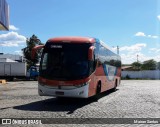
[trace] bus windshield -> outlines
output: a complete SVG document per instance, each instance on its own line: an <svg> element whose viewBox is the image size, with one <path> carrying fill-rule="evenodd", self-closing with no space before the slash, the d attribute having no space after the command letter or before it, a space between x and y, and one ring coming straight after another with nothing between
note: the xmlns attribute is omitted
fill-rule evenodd
<svg viewBox="0 0 160 127"><path fill-rule="evenodd" d="M84 44L61 44L53 44L53 43L51 44L46 46L43 52L42 58L41 59L40 72L40 76L41 76L47 79L56 80L72 80L81 79L87 77L89 74L89 69L88 54L88 50L90 45L86 43Z"/></svg>

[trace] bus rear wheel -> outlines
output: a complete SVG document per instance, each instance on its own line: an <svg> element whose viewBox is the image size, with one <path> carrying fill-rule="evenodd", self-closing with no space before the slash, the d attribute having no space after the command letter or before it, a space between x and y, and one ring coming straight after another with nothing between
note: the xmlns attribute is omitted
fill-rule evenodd
<svg viewBox="0 0 160 127"><path fill-rule="evenodd" d="M116 78L115 84L113 90L114 91L116 91L118 81L117 83L117 79Z"/></svg>
<svg viewBox="0 0 160 127"><path fill-rule="evenodd" d="M98 82L96 90L96 93L95 98L98 99L100 98L101 88L101 82Z"/></svg>

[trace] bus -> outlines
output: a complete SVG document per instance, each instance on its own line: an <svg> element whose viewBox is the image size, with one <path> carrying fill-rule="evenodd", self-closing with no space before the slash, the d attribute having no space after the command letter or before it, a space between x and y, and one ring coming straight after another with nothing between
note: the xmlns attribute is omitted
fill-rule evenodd
<svg viewBox="0 0 160 127"><path fill-rule="evenodd" d="M121 79L121 60L120 56L111 51L105 43L96 38L86 37L58 37L56 38L52 38L48 40L44 46L37 46L33 48L32 53L32 58L34 58L35 54L38 49L43 48L43 52L42 52L39 71L38 86L38 92L40 96L48 96L65 97L86 98L98 95L103 92L111 89L115 90L120 83Z"/></svg>

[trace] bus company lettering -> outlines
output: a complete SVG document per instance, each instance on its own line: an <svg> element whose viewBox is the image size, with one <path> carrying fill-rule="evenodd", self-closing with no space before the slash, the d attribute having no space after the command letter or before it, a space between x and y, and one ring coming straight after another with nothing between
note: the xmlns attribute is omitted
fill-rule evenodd
<svg viewBox="0 0 160 127"><path fill-rule="evenodd" d="M51 48L62 48L62 45L51 45Z"/></svg>

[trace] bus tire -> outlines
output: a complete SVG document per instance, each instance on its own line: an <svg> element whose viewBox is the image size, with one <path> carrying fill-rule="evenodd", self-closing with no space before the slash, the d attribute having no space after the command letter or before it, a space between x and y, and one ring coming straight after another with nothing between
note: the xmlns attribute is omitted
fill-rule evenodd
<svg viewBox="0 0 160 127"><path fill-rule="evenodd" d="M99 81L97 85L95 98L98 99L100 98L101 88L101 81Z"/></svg>
<svg viewBox="0 0 160 127"><path fill-rule="evenodd" d="M37 81L38 80L38 76L35 76L34 79L34 81Z"/></svg>
<svg viewBox="0 0 160 127"><path fill-rule="evenodd" d="M118 81L117 83L117 79L116 78L115 84L113 90L114 91L116 91Z"/></svg>

